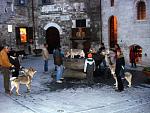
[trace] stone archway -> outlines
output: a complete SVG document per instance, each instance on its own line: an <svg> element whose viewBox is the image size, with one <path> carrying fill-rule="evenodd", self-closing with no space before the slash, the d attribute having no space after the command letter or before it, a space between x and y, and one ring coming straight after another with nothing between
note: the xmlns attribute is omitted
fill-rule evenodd
<svg viewBox="0 0 150 113"><path fill-rule="evenodd" d="M53 53L54 48L57 48L55 47L60 46L60 37L58 29L54 27L49 27L46 31L46 41L48 45L48 49L49 53Z"/></svg>
<svg viewBox="0 0 150 113"><path fill-rule="evenodd" d="M50 27L54 27L57 28L61 36L62 32L62 28L57 24L52 22L50 22L44 26L44 30L46 30Z"/></svg>
<svg viewBox="0 0 150 113"><path fill-rule="evenodd" d="M115 16L111 16L109 19L109 25L108 23L109 27L109 44L110 48L113 48L115 44L117 44L118 33L117 32L117 17Z"/></svg>
<svg viewBox="0 0 150 113"><path fill-rule="evenodd" d="M62 33L62 29L58 24L51 22L47 23L44 27L45 32L46 30L46 41L48 45L49 54L50 53L52 53L54 48L57 48L55 47L60 46L60 36Z"/></svg>

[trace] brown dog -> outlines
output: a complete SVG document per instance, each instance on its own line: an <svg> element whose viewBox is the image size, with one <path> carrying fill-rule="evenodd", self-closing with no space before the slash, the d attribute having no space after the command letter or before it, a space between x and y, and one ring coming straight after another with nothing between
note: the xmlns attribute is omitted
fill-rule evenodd
<svg viewBox="0 0 150 113"><path fill-rule="evenodd" d="M20 95L19 92L19 88L20 84L25 84L27 87L27 91L30 92L31 87L31 83L32 79L36 72L36 70L31 67L27 69L24 69L24 73L18 77L14 77L10 78L11 83L11 87L10 94L12 94L12 90L13 90L15 86L16 90L16 94L19 95Z"/></svg>

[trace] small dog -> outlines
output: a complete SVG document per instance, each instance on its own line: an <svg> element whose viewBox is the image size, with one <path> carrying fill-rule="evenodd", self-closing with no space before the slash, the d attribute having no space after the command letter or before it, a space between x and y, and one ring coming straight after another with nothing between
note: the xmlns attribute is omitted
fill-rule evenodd
<svg viewBox="0 0 150 113"><path fill-rule="evenodd" d="M13 90L15 86L16 89L16 94L19 95L20 95L19 92L19 88L20 84L25 84L27 87L27 91L30 92L31 88L31 82L33 77L37 71L31 67L27 69L24 69L24 70L23 74L18 77L14 77L10 78L11 83L11 87L10 94L12 94L12 90Z"/></svg>

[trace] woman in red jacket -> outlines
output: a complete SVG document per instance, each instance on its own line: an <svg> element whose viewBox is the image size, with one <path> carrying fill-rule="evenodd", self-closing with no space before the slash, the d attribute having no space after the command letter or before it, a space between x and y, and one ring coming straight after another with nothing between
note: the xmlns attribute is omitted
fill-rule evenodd
<svg viewBox="0 0 150 113"><path fill-rule="evenodd" d="M136 69L136 56L135 47L132 47L130 50L130 55L129 53L130 59L131 67L135 67Z"/></svg>

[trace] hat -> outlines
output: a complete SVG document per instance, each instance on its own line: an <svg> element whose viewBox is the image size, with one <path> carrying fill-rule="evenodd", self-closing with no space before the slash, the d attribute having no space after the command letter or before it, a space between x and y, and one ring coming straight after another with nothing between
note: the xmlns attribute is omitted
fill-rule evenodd
<svg viewBox="0 0 150 113"><path fill-rule="evenodd" d="M90 52L88 55L88 58L92 58L92 54Z"/></svg>

